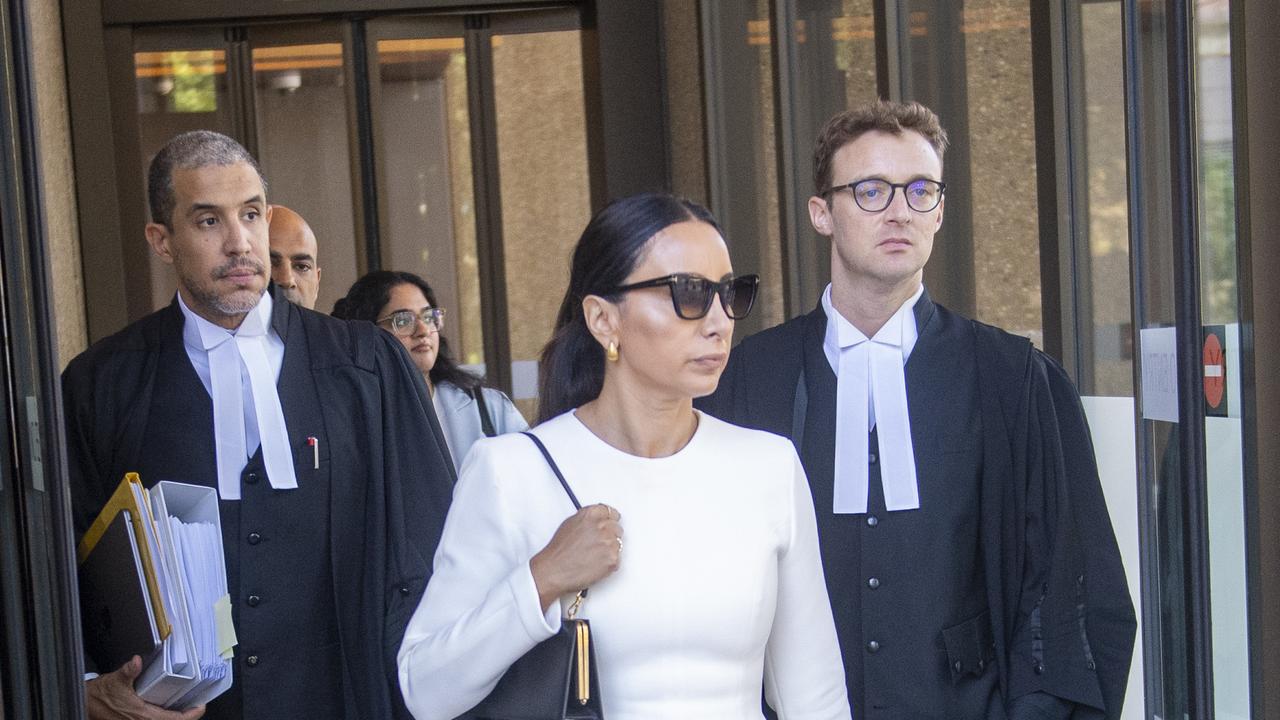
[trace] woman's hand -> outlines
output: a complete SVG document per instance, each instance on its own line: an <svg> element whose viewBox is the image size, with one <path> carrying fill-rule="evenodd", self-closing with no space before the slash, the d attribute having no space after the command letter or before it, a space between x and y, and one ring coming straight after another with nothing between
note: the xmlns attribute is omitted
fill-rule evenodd
<svg viewBox="0 0 1280 720"><path fill-rule="evenodd" d="M544 614L556 598L585 588L618 570L622 548L622 528L620 524L620 512L606 505L598 504L583 508L562 523L547 546L530 560L530 567Z"/></svg>

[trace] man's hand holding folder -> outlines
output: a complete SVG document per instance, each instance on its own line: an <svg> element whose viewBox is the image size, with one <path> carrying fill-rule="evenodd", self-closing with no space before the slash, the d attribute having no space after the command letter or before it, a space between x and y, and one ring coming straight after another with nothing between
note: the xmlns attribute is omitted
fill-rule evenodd
<svg viewBox="0 0 1280 720"><path fill-rule="evenodd" d="M87 705L90 718L196 718L204 714L205 704L231 686L234 637L226 579L217 496L212 488L165 481L147 490L136 473L127 474L79 544L81 608L86 650L98 669L111 671L86 682Z"/></svg>
<svg viewBox="0 0 1280 720"><path fill-rule="evenodd" d="M135 656L117 670L86 682L86 704L88 717L94 720L114 720L118 719L139 720L195 720L205 714L205 706L201 705L181 712L167 710L145 702L134 692L134 683L142 668L141 657Z"/></svg>

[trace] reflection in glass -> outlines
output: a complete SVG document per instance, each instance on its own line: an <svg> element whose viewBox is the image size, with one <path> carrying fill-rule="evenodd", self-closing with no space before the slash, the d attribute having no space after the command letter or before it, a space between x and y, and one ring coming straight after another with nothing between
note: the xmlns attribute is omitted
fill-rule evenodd
<svg viewBox="0 0 1280 720"><path fill-rule="evenodd" d="M872 0L795 0L794 59L792 97L789 110L793 119L794 169L795 186L786 190L791 193L797 211L794 228L800 290L800 306L791 310L796 313L810 311L815 305L830 275L830 242L813 230L807 210L808 199L818 191L813 176L813 147L821 127L831 117L841 111L873 101L877 96L874 8Z"/></svg>
<svg viewBox="0 0 1280 720"><path fill-rule="evenodd" d="M159 30L149 32L140 30L135 36L134 67L142 178L155 154L176 134L205 128L234 136L234 120L228 87L227 68L227 52L218 32ZM174 275L168 266L149 252L153 308L160 308L170 303L176 290Z"/></svg>
<svg viewBox="0 0 1280 720"><path fill-rule="evenodd" d="M1219 327L1226 342L1223 355L1206 352L1204 359L1206 388L1214 377L1225 381L1225 413L1221 416L1206 411L1205 427L1214 711L1218 720L1245 720L1250 717L1247 582L1240 376L1239 313L1235 219L1229 7L1227 0L1197 0L1195 7L1194 45L1198 186L1201 313L1205 326Z"/></svg>
<svg viewBox="0 0 1280 720"><path fill-rule="evenodd" d="M567 282L570 254L591 213L591 208L580 31L579 30L493 36L492 41L504 260L505 265L514 399L525 417L537 417L530 379L536 378L536 362L550 337ZM534 272L535 268L558 268L555 272Z"/></svg>
<svg viewBox="0 0 1280 720"><path fill-rule="evenodd" d="M935 299L957 310L1041 342L1042 332L1037 198L1034 189L1036 173L1029 3L1019 0L906 0L898 21L904 59L902 98L921 101L938 113L952 143L945 158L944 178L948 183L945 220L935 242L933 257L926 271L926 283Z"/></svg>
<svg viewBox="0 0 1280 720"><path fill-rule="evenodd" d="M1139 130L1129 138L1131 243L1142 262L1135 265L1134 323L1141 329L1176 326L1174 286L1176 265L1175 239L1173 228L1170 107L1168 21L1164 3L1125 4L1136 16L1126 17L1124 26L1130 29L1135 62L1127 73L1129 123ZM1147 717L1182 718L1190 713L1188 685L1191 650L1188 643L1190 621L1187 603L1185 500L1188 490L1182 485L1181 450L1176 423L1144 419L1139 432L1139 496L1143 577L1142 611ZM1141 406L1143 388L1136 388Z"/></svg>
<svg viewBox="0 0 1280 720"><path fill-rule="evenodd" d="M271 202L284 205L303 216L317 237L317 265L323 270L316 309L326 313L357 278L359 265L356 256L347 117L343 70L343 46L337 41L304 44L274 45L262 44L252 49L253 82L259 159L269 184L268 197Z"/></svg>
<svg viewBox="0 0 1280 720"><path fill-rule="evenodd" d="M413 272L427 279L451 317L448 338L461 363L480 367L485 363L476 242L466 63L463 39L459 37L378 40L377 45L379 89L375 114L380 124L378 159L383 180L379 195L385 199L387 237L382 237L383 267Z"/></svg>
<svg viewBox="0 0 1280 720"><path fill-rule="evenodd" d="M1120 2L1084 2L1079 4L1083 69L1084 181L1087 207L1088 255L1079 262L1077 283L1085 297L1078 298L1081 308L1082 345L1089 350L1081 370L1081 393L1096 396L1133 396L1133 365L1128 225L1127 168L1125 153L1123 58Z"/></svg>
<svg viewBox="0 0 1280 720"><path fill-rule="evenodd" d="M704 53L708 54L707 67L715 69L704 76L708 98L708 143L714 150L709 157L710 206L722 225L736 272L761 274L760 299L751 316L736 325L734 336L738 339L783 320L784 314L776 129L772 30L768 0L704 4L704 15L710 26ZM807 38L798 33L796 43Z"/></svg>

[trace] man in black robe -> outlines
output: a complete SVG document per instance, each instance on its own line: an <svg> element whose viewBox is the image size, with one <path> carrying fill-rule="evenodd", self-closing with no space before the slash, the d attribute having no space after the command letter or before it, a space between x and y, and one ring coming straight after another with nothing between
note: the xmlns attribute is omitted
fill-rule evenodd
<svg viewBox="0 0 1280 720"><path fill-rule="evenodd" d="M452 491L454 473L422 379L395 338L367 323L340 321L294 305L268 284L268 205L258 164L234 139L200 130L173 138L153 161L149 181L152 221L145 230L152 249L176 270L178 291L173 303L92 346L70 363L63 376L74 523L82 535L126 472L137 471L147 486L167 479L218 488L229 589L237 634L231 689L207 705L207 718L386 718L406 716L396 680L395 656L407 622L425 587ZM85 683L91 717L195 718L201 709L178 714L144 703L132 692L139 665L137 658L120 668L95 668L104 674Z"/></svg>
<svg viewBox="0 0 1280 720"><path fill-rule="evenodd" d="M699 406L724 419L791 437L809 476L818 519L824 567L855 717L909 719L1118 718L1131 660L1136 622L1078 394L1061 368L1024 339L957 315L930 301L921 280L943 212L942 158L947 139L935 115L922 105L881 102L835 116L824 127L815 151L816 196L808 202L813 227L832 241L832 282L815 311L748 338L734 351L716 392Z"/></svg>

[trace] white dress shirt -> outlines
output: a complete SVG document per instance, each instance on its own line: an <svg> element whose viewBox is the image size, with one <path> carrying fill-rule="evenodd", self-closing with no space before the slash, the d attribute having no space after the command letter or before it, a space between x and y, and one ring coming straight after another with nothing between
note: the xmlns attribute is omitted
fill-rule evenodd
<svg viewBox="0 0 1280 720"><path fill-rule="evenodd" d="M878 451L881 479L887 510L919 509L918 485L907 400L904 369L918 336L913 308L923 293L922 285L870 339L841 315L833 306L829 284L820 301L828 319L823 346L824 352L837 378L836 448L834 474L833 513L866 513L869 484L869 432L878 425Z"/></svg>
<svg viewBox="0 0 1280 720"><path fill-rule="evenodd" d="M208 347L236 337L236 332L217 325L198 315L187 306L179 293L178 303L185 320L183 330L184 348L203 386L215 402L215 428L218 423L217 413L218 403L214 393L210 357ZM243 412L244 456L235 468L219 468L219 492L222 499L239 499L239 487L229 488L223 474L239 474L260 445L259 414L249 369L242 357L239 370ZM270 294L264 292L259 303L250 312L266 331L264 335L254 341L264 350L269 377L269 392L275 394L283 363L285 344L271 324L273 300ZM280 489L297 487L291 463L292 454L285 436L285 446L275 455L284 454L291 460L287 471L277 469L274 474L268 466L268 479L273 487ZM278 422L283 430L283 417L281 413L278 418L270 418L268 422ZM215 445L221 446L223 439L215 430ZM276 393L274 403L268 403L278 409L279 401Z"/></svg>

